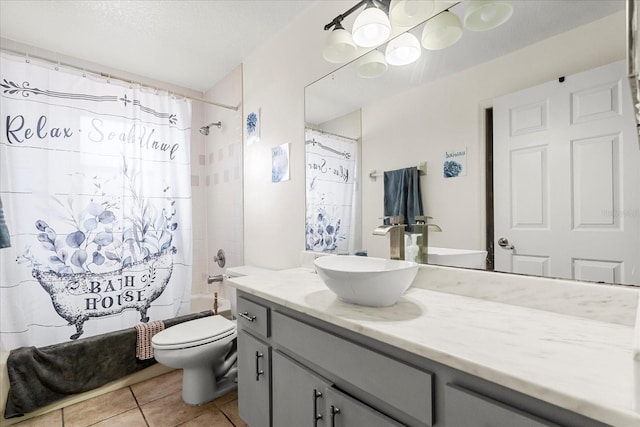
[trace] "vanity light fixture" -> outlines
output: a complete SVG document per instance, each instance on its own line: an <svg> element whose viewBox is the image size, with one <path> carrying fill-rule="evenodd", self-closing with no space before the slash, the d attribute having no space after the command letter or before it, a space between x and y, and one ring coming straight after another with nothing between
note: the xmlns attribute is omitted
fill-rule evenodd
<svg viewBox="0 0 640 427"><path fill-rule="evenodd" d="M454 13L446 10L427 21L423 30L422 37L422 45L425 49L432 50L440 50L451 46L461 39L463 33L461 21Z"/></svg>
<svg viewBox="0 0 640 427"><path fill-rule="evenodd" d="M382 75L387 71L388 65L382 52L376 49L374 49L358 60L358 76L362 78L376 78Z"/></svg>
<svg viewBox="0 0 640 427"><path fill-rule="evenodd" d="M385 53L386 62L391 65L398 66L407 65L416 61L421 55L421 47L417 37L412 34L407 32L391 40L387 45Z"/></svg>
<svg viewBox="0 0 640 427"><path fill-rule="evenodd" d="M354 22L352 32L354 41L358 46L365 47L372 47L377 46L385 42L389 37L391 33L391 24L386 12L380 8L384 6L376 0L367 0L365 9L357 16Z"/></svg>
<svg viewBox="0 0 640 427"><path fill-rule="evenodd" d="M343 63L355 59L357 52L357 47L353 40L351 33L344 29L344 28L340 22L335 23L333 31L328 36L323 52L323 57L326 61L334 63Z"/></svg>
<svg viewBox="0 0 640 427"><path fill-rule="evenodd" d="M505 22L512 16L513 10L513 5L511 0L469 0L468 8L464 18L464 25L466 29L473 31L481 31L490 30L497 27Z"/></svg>
<svg viewBox="0 0 640 427"><path fill-rule="evenodd" d="M339 63L350 61L356 57L358 46L367 47L372 47L380 44L387 40L391 32L390 22L386 14L390 0L361 0L348 10L337 16L330 22L323 27L325 31L333 29L327 39L323 52L324 59L330 62ZM353 34L357 32L357 36L353 35L343 27L341 21L364 6L365 8L356 19ZM378 39L370 41L372 35L378 35Z"/></svg>
<svg viewBox="0 0 640 427"><path fill-rule="evenodd" d="M402 27L411 27L417 25L430 17L433 12L435 7L434 0L391 0L389 8L389 17L392 24Z"/></svg>
<svg viewBox="0 0 640 427"><path fill-rule="evenodd" d="M513 14L512 0L469 0L464 19L464 27L459 17L448 9L432 16L435 6L435 0L361 0L348 10L334 18L331 22L324 26L325 31L332 30L323 49L323 58L329 62L338 63L348 62L358 56L359 47L367 48L378 47L390 37L392 30L391 24L398 27L408 28L426 20L420 41L408 31L388 42L384 55L376 49L363 57L358 64L358 76L366 78L373 78L382 75L390 65L407 65L417 60L421 55L420 43L426 50L440 50L450 47L461 39L464 28L474 31L490 30L506 22ZM355 20L352 33L344 29L342 22L347 16L364 7ZM456 2L455 6L463 2Z"/></svg>

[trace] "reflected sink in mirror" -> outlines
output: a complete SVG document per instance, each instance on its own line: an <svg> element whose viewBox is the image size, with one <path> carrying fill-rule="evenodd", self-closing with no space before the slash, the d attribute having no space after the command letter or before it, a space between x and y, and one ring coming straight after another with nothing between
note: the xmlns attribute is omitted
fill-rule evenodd
<svg viewBox="0 0 640 427"><path fill-rule="evenodd" d="M407 290L411 285L417 274L418 266L415 262L356 256L345 256L335 255L317 258L314 262L317 273L326 286L344 302L361 305L379 307L393 305Z"/></svg>
<svg viewBox="0 0 640 427"><path fill-rule="evenodd" d="M484 269L486 265L486 261L487 251L443 248L437 247L428 247L428 263L433 264L456 267L473 268L480 268Z"/></svg>

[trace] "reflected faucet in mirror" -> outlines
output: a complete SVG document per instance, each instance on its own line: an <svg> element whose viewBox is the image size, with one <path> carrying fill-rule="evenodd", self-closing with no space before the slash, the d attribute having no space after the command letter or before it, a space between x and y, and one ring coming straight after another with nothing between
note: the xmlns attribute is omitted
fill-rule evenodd
<svg viewBox="0 0 640 427"><path fill-rule="evenodd" d="M442 232L442 230L437 224L429 223L428 224L428 220L433 218L429 216L416 216L416 224L413 224L413 231L420 234L418 241L418 257L417 262L421 264L428 264L428 235L429 231Z"/></svg>
<svg viewBox="0 0 640 427"><path fill-rule="evenodd" d="M382 236L390 235L390 259L397 260L405 260L405 249L404 245L405 241L404 237L406 224L404 224L404 217L400 215L398 216L383 217L383 219L388 219L390 224L384 224L377 227L373 230L373 235Z"/></svg>

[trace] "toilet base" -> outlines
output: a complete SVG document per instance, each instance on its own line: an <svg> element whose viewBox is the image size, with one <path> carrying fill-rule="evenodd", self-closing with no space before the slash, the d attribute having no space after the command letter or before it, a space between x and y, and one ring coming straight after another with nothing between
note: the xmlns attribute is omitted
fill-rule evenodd
<svg viewBox="0 0 640 427"><path fill-rule="evenodd" d="M235 375L231 375L220 378L217 382L213 370L209 367L202 369L183 369L182 398L185 403L194 406L205 404L227 393L237 389L237 384L235 380Z"/></svg>

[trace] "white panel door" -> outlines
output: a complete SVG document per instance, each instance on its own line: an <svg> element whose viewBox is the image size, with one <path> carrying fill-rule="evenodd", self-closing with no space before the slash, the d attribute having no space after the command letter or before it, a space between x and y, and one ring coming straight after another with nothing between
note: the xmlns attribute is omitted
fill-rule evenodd
<svg viewBox="0 0 640 427"><path fill-rule="evenodd" d="M623 62L619 62L544 84L499 98L494 101L494 189L495 211L495 270L603 282L640 284L640 147L636 133L629 87Z"/></svg>

